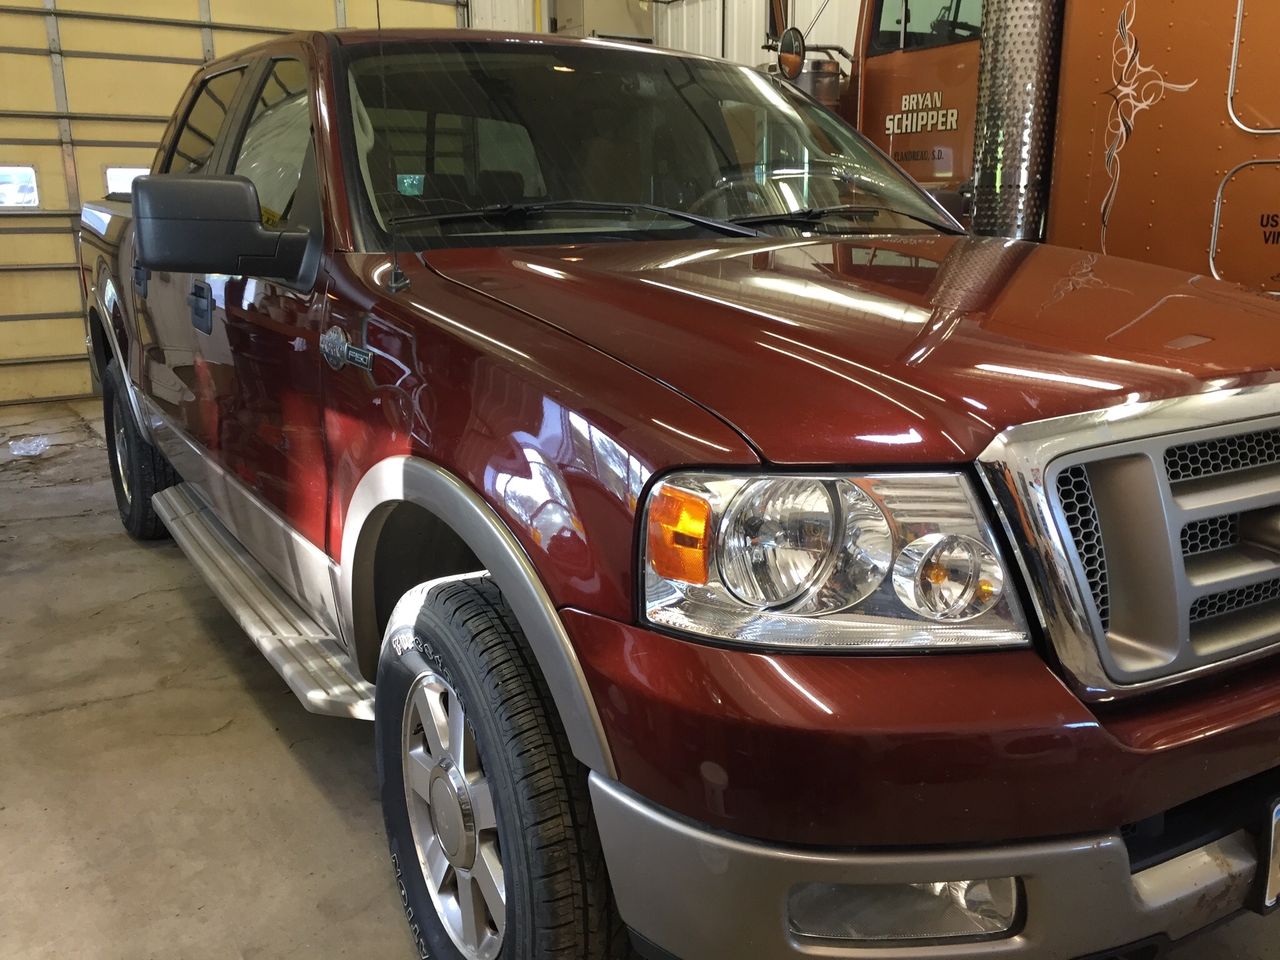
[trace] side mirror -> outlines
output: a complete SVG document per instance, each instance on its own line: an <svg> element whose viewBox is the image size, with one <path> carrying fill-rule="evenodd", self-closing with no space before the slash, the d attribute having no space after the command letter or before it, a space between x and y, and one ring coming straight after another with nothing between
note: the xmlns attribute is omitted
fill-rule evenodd
<svg viewBox="0 0 1280 960"><path fill-rule="evenodd" d="M789 80L795 81L802 73L807 53L805 35L796 27L790 27L784 31L778 42L777 55L777 63L780 73Z"/></svg>
<svg viewBox="0 0 1280 960"><path fill-rule="evenodd" d="M132 206L136 235L138 261L143 268L165 271L259 277L294 282L300 277L307 251L310 232L302 228L271 230L262 225L260 204L254 184L243 176L192 176L167 174L139 177L133 183Z"/></svg>

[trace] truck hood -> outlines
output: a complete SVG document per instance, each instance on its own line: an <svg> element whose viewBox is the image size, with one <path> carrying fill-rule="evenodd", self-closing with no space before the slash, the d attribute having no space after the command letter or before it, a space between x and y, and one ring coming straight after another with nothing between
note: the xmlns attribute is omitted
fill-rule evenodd
<svg viewBox="0 0 1280 960"><path fill-rule="evenodd" d="M1280 362L1280 306L1233 286L1129 261L1010 240L933 236L827 241L804 239L761 241L614 243L551 247L454 249L423 254L424 263L445 277L529 313L690 397L735 427L770 462L796 464L955 462L974 459L1001 430L1013 424L1276 379Z"/></svg>

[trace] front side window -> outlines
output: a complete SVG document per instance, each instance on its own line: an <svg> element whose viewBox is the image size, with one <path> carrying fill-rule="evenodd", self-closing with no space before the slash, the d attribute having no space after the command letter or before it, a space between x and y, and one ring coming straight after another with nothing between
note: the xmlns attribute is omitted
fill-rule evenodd
<svg viewBox="0 0 1280 960"><path fill-rule="evenodd" d="M312 136L308 76L305 66L297 60L284 59L275 61L258 95L232 173L247 177L256 187L265 225L272 226L289 219Z"/></svg>
<svg viewBox="0 0 1280 960"><path fill-rule="evenodd" d="M160 173L198 174L204 171L210 160L240 83L245 76L245 67L219 74L204 81L182 124L173 149Z"/></svg>
<svg viewBox="0 0 1280 960"><path fill-rule="evenodd" d="M836 207L859 207L858 223L845 225L848 230L923 229L920 221L940 218L919 188L846 124L790 87L755 70L719 61L611 47L478 43L428 44L381 55L375 46L349 48L350 134L369 230L364 242L386 249L391 229L422 247L517 242L557 242L685 236L706 228L669 216L544 209L553 204L644 205L725 221ZM544 205L526 219L497 207Z"/></svg>
<svg viewBox="0 0 1280 960"><path fill-rule="evenodd" d="M982 23L982 0L876 0L872 31L868 44L868 54L873 56L897 51L927 49L980 39Z"/></svg>

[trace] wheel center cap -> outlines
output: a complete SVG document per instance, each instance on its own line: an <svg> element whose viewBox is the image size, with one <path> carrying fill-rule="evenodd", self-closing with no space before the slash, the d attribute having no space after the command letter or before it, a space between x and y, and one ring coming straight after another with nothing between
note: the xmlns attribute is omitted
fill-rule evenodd
<svg viewBox="0 0 1280 960"><path fill-rule="evenodd" d="M472 805L465 777L450 760L445 759L432 770L429 792L431 824L449 861L456 868L469 869L474 862L476 842Z"/></svg>

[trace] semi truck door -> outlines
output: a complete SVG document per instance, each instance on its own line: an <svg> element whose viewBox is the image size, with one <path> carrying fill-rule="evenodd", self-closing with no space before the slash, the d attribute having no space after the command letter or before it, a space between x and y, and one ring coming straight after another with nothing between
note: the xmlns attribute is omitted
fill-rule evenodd
<svg viewBox="0 0 1280 960"><path fill-rule="evenodd" d="M865 15L860 90L862 131L926 188L937 191L959 191L972 180L982 9L982 0L876 0Z"/></svg>
<svg viewBox="0 0 1280 960"><path fill-rule="evenodd" d="M171 424L202 445L209 439L208 391L205 387L206 372L196 362L196 339L210 335L209 315L199 312L195 284L200 279L186 273L147 271L135 266L131 279L137 298L145 304L146 321L139 326L142 343L141 385L144 392ZM236 101L246 75L246 67L242 66L206 78L200 85L166 154L155 172L194 175L212 172L217 148L225 139L228 115ZM165 450L185 477L193 470L189 448L179 443L164 443Z"/></svg>

